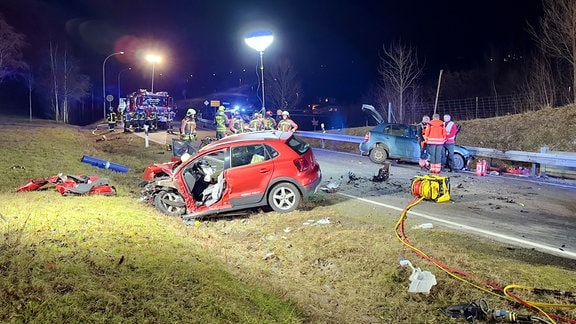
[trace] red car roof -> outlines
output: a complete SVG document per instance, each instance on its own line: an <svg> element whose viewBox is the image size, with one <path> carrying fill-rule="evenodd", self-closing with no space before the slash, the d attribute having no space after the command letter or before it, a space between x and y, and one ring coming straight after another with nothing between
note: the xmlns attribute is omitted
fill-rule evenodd
<svg viewBox="0 0 576 324"><path fill-rule="evenodd" d="M227 146L241 142L252 142L257 141L257 142L278 140L284 142L288 140L293 134L292 132L283 132L275 130L270 130L268 131L264 131L250 132L230 135L203 147L198 151L201 152L210 149L222 146Z"/></svg>

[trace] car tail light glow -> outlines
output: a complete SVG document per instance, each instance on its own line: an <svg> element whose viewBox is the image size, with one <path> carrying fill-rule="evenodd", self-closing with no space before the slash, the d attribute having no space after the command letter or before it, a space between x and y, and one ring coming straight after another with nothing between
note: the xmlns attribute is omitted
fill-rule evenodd
<svg viewBox="0 0 576 324"><path fill-rule="evenodd" d="M293 161L295 166L301 172L306 171L310 166L310 165L309 161L305 158L300 158Z"/></svg>

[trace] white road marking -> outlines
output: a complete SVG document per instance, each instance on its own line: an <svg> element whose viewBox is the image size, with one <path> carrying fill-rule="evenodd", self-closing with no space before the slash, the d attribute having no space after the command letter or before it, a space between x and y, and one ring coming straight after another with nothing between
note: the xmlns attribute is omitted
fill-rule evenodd
<svg viewBox="0 0 576 324"><path fill-rule="evenodd" d="M424 218L439 223L441 223L447 227L458 229L463 229L467 231L480 233L488 237L493 237L502 240L515 243L524 248L531 247L555 255L567 258L576 259L576 253L561 250L556 247L553 247L501 234L457 223L452 221L448 221L421 213L412 211L408 211L409 214ZM401 208L383 203L378 202L344 193L338 192L338 194L349 198L364 202L402 212L403 208Z"/></svg>

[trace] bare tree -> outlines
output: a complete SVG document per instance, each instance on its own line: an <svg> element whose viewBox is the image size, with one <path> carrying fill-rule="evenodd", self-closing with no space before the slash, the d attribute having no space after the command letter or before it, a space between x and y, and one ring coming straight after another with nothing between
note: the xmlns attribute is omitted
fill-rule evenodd
<svg viewBox="0 0 576 324"><path fill-rule="evenodd" d="M405 106L414 99L410 97L416 94L417 84L420 77L422 75L423 69L419 64L416 51L413 47L399 43L392 43L389 47L383 46L383 56L379 57L381 61L378 70L383 82L382 86L385 93L391 93L388 91L393 91L395 98L389 98L393 104L394 110L397 111L398 120L402 123L405 119Z"/></svg>
<svg viewBox="0 0 576 324"><path fill-rule="evenodd" d="M50 42L49 55L50 59L49 66L45 73L43 82L44 88L43 92L49 100L51 104L51 115L56 121L69 122L71 108L89 94L91 85L89 77L80 73L78 64L76 60L70 56L66 50L61 55L58 50L58 46L54 46Z"/></svg>
<svg viewBox="0 0 576 324"><path fill-rule="evenodd" d="M532 108L541 107L550 107L554 106L555 95L556 91L556 82L554 82L552 75L552 68L549 59L540 53L530 56L530 57L525 64L527 67L523 76L524 80L520 87L521 92L526 94L528 103Z"/></svg>
<svg viewBox="0 0 576 324"><path fill-rule="evenodd" d="M0 15L0 83L7 77L17 74L18 71L27 69L27 65L22 58L22 49L26 44L24 40L25 36L15 31L14 28L7 23L2 15Z"/></svg>
<svg viewBox="0 0 576 324"><path fill-rule="evenodd" d="M572 0L543 0L543 15L540 21L538 30L529 25L528 29L545 53L553 57L559 58L568 62L570 66L572 83L571 90L574 104L576 101L576 1Z"/></svg>
<svg viewBox="0 0 576 324"><path fill-rule="evenodd" d="M297 107L302 99L302 87L294 67L288 59L284 58L277 61L277 63L270 66L267 70L266 100L272 104L270 105L276 109L280 109L285 110L289 107Z"/></svg>

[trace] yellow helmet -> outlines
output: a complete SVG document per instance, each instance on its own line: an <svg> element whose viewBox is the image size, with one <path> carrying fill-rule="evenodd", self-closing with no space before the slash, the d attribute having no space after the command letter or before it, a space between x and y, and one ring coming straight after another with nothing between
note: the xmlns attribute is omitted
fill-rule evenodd
<svg viewBox="0 0 576 324"><path fill-rule="evenodd" d="M219 112L225 112L225 107L223 106L219 106L218 111Z"/></svg>

